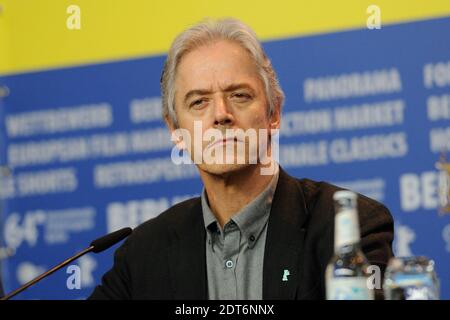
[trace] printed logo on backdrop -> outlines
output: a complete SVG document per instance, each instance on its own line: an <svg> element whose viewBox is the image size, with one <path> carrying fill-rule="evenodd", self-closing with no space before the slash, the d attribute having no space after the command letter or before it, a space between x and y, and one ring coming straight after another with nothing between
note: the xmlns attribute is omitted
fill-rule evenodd
<svg viewBox="0 0 450 320"><path fill-rule="evenodd" d="M438 62L430 62L423 65L423 83L425 90L432 92L426 99L426 111L428 120L432 127L429 132L429 149L432 154L436 154L439 158L435 165L436 171L430 171L405 173L400 178L400 189L401 207L405 212L409 212L423 209L427 210L434 209L439 209L440 214L444 215L450 212L450 165L447 160L446 156L447 150L450 150L450 126L441 127L440 124L450 120L450 95L446 94L436 94L435 90L450 86L450 61L440 61Z"/></svg>
<svg viewBox="0 0 450 320"><path fill-rule="evenodd" d="M433 170L434 171L414 172L403 173L399 178L400 198L401 209L405 212L412 212L420 210L437 210L439 207L439 181L445 177L444 173Z"/></svg>
<svg viewBox="0 0 450 320"><path fill-rule="evenodd" d="M47 270L47 266L37 265L31 262L27 261L22 261L24 262L19 263L16 270L16 277L19 284L22 285L32 280Z"/></svg>
<svg viewBox="0 0 450 320"><path fill-rule="evenodd" d="M450 253L450 224L447 224L444 228L442 232L442 236L444 241L445 241L446 247L445 247L447 252Z"/></svg>
<svg viewBox="0 0 450 320"><path fill-rule="evenodd" d="M399 222L397 222L394 229L395 230L395 234L393 246L393 250L396 257L407 257L414 256L411 246L416 239L416 234L414 230L408 226Z"/></svg>
<svg viewBox="0 0 450 320"><path fill-rule="evenodd" d="M78 259L76 265L71 265L67 267L66 272L68 276L66 281L66 285L69 290L90 288L96 286L96 281L94 278L93 273L97 267L97 261L89 254ZM47 270L48 266L38 265L28 261L20 262L16 271L17 282L22 285L32 280Z"/></svg>
<svg viewBox="0 0 450 320"><path fill-rule="evenodd" d="M405 173L401 175L399 179L401 209L406 212L411 212L423 209L426 210L436 210L442 216L450 213L449 198L450 200L449 187L449 169L450 167L448 163L437 162L436 166L437 170L430 171Z"/></svg>
<svg viewBox="0 0 450 320"><path fill-rule="evenodd" d="M450 87L450 61L439 61L425 64L423 68L423 77L424 87L431 92L426 101L427 114L428 120L432 126L429 132L429 148L432 153L440 157L435 166L439 173L438 193L439 195L439 212L443 215L450 213L450 164L447 159L447 155L450 149L450 126L446 125L442 127L442 124L447 124L450 119L450 94L442 92L441 88Z"/></svg>
<svg viewBox="0 0 450 320"><path fill-rule="evenodd" d="M4 235L6 244L11 248L16 250L25 243L30 247L35 247L38 242L40 234L43 234L42 241L48 245L61 244L69 242L72 234L89 231L95 229L95 221L96 211L94 207L86 207L82 208L72 208L57 210L36 210L28 211L22 215L16 212L9 214L6 219L4 225Z"/></svg>
<svg viewBox="0 0 450 320"><path fill-rule="evenodd" d="M281 164L285 167L310 167L398 158L407 156L409 147L407 140L407 134L402 130L398 130L404 123L405 102L400 95L403 87L400 73L397 68L388 68L310 78L306 78L303 82L303 97L306 105L315 105L314 108L304 111L290 111L284 113L279 138L306 137L325 134L333 134L331 139L317 139L308 142L292 143L281 144L279 157ZM342 104L336 107L325 107L330 102L356 98L378 96L382 97L380 101L360 104ZM339 137L340 133L345 133L372 128L392 128L389 133L361 134L353 134L349 137ZM390 99L382 99L384 94L389 94Z"/></svg>
<svg viewBox="0 0 450 320"><path fill-rule="evenodd" d="M441 153L440 161L436 163L436 167L439 171L439 182L438 186L439 202L439 213L442 215L446 214L450 214L450 162L448 162L445 153Z"/></svg>
<svg viewBox="0 0 450 320"><path fill-rule="evenodd" d="M198 194L188 194L190 195L185 195L170 197L164 197L156 199L149 198L138 200L132 200L124 202L112 202L106 205L106 213L107 233L112 232L120 229L126 227L134 228L139 225L148 220L155 217L170 207L178 203L191 198L199 196Z"/></svg>

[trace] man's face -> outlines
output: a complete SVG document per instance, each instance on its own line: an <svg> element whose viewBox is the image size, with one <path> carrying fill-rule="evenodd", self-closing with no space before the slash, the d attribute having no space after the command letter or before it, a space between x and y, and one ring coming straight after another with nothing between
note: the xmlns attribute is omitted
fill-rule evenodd
<svg viewBox="0 0 450 320"><path fill-rule="evenodd" d="M191 136L190 142L191 158L194 150L201 151L203 155L217 155L218 149L225 154L229 149L234 150L234 160L230 162L208 164L203 161L198 165L200 170L217 175L221 175L242 169L254 164L249 163L249 148L255 150L255 146L249 146L249 139L238 141L240 139L232 139L215 141L214 137L207 141L202 141L200 146L194 146L195 142L200 140L194 138L194 123L201 124L203 132L212 128L218 129L224 133L228 129L241 129L245 131L253 128L257 133L262 129L266 129L269 134L271 129L277 129L279 125L279 107L270 120L268 116L268 102L266 98L262 80L259 78L255 64L247 51L234 42L222 40L195 49L184 56L178 66L175 84L175 108L179 127L188 131ZM238 161L241 142L245 146L244 163Z"/></svg>

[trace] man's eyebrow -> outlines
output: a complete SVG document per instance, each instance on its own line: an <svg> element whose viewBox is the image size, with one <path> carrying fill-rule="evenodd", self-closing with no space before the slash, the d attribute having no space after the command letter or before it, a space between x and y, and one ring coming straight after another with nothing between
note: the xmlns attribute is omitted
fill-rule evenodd
<svg viewBox="0 0 450 320"><path fill-rule="evenodd" d="M254 90L250 84L244 83L240 83L236 84L232 84L224 88L223 91L228 92L236 90L246 88L244 89L249 89L253 92ZM210 94L214 91L206 89L195 89L187 92L184 98L184 102L185 102L191 97L195 95L203 95Z"/></svg>
<svg viewBox="0 0 450 320"><path fill-rule="evenodd" d="M226 88L223 90L227 92L232 91L239 89L248 89L252 91L253 92L254 90L252 86L250 84L246 83L239 83L237 84L232 84L226 87Z"/></svg>
<svg viewBox="0 0 450 320"><path fill-rule="evenodd" d="M204 95L212 93L212 91L211 90L203 89L196 89L192 90L189 90L191 91L187 92L184 98L184 102L185 102L191 97L195 95Z"/></svg>

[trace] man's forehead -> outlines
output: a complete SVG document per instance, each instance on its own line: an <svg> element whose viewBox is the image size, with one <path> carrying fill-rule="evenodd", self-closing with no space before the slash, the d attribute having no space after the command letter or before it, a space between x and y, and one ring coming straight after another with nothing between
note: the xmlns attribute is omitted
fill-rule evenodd
<svg viewBox="0 0 450 320"><path fill-rule="evenodd" d="M237 43L221 41L220 44L206 44L192 50L184 54L180 60L177 67L178 71L182 71L185 70L191 72L202 72L207 74L219 71L222 72L230 72L235 73L244 72L255 68L256 66L255 62L247 50Z"/></svg>
<svg viewBox="0 0 450 320"><path fill-rule="evenodd" d="M211 91L221 90L225 90L231 87L243 84L257 91L260 79L255 63L248 52L238 44L231 42L222 41L222 43L206 45L195 49L184 56L178 64L175 81L178 92L184 96L186 92L193 90Z"/></svg>
<svg viewBox="0 0 450 320"><path fill-rule="evenodd" d="M200 45L189 50L184 54L185 56L190 55L200 55L198 56L206 55L208 56L212 54L212 51L216 52L216 54L221 54L225 53L227 55L249 55L249 53L245 47L241 44L236 41L230 40L220 39L222 40L215 40Z"/></svg>

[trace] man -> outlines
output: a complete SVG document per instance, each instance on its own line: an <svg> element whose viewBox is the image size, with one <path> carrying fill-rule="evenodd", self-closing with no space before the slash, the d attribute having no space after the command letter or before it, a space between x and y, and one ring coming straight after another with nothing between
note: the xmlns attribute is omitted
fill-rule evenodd
<svg viewBox="0 0 450 320"><path fill-rule="evenodd" d="M338 188L327 183L291 177L274 162L270 142L264 151L262 140L272 141L272 132L280 127L281 109L284 97L270 62L264 53L252 30L237 20L228 19L198 24L179 35L171 46L161 80L164 118L179 148L187 151L193 161L199 157L231 152L231 161L195 161L204 185L201 197L188 200L174 206L153 219L136 228L133 233L116 252L113 268L103 276L102 282L91 295L90 299L323 299L325 294L324 272L333 251L334 213L332 195ZM390 213L384 206L364 196L360 196L358 205L360 214L362 248L371 263L379 265L382 271L392 254L393 222ZM215 130L210 140L187 139L195 134L196 126L201 127L202 131ZM264 132L257 139L256 147L249 138L232 133L240 130ZM231 129L231 134L217 137L217 132L228 134ZM175 134L180 130L188 135ZM252 160L256 153L257 162Z"/></svg>

